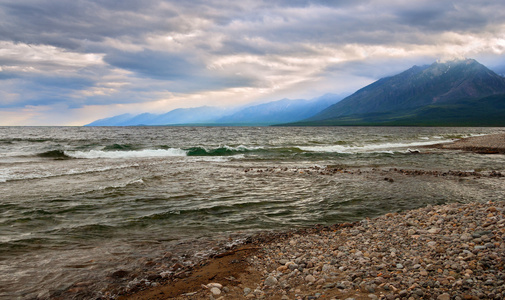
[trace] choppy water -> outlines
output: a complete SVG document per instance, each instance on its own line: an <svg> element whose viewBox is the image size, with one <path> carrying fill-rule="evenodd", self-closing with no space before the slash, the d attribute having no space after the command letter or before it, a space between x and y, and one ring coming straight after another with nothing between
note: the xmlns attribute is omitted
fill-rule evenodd
<svg viewBox="0 0 505 300"><path fill-rule="evenodd" d="M505 170L505 155L480 155L464 152L421 149L422 155L412 155L408 150L429 144L445 142L468 136L504 132L501 128L384 128L360 127L282 128L128 127L116 128L36 127L0 127L0 299L45 298L63 291L77 282L86 282L97 294L106 284L105 276L119 269L132 270L169 252L204 256L213 246L221 247L230 241L258 230L267 230L352 221L389 212L454 201L503 200L503 180L486 178L475 180L443 180L432 177L405 178L390 184L373 172L362 175L345 174L326 176L314 174L308 168L336 165L342 168L367 170L397 168L430 170L501 171Z"/></svg>

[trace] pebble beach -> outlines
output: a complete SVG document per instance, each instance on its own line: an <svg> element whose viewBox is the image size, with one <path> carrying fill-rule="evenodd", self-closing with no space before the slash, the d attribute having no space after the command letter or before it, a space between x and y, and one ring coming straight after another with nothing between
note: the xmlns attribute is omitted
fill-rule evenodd
<svg viewBox="0 0 505 300"><path fill-rule="evenodd" d="M227 251L192 266L175 266L170 276L155 283L139 282L137 286L121 296L121 299L347 299L505 299L505 208L504 195L497 191L496 200L470 203L455 203L425 207L398 213L389 213L373 219L368 218L358 222L314 227L284 232L262 233ZM505 149L498 141L505 140L505 135L470 138L450 145L451 149L469 151L494 150L496 154ZM470 176L489 176L495 178L498 184L503 183L503 175L497 171L489 174L464 174ZM440 176L440 174L415 174L421 176ZM462 174L453 173L445 175L456 177ZM399 173L397 169L388 172Z"/></svg>
<svg viewBox="0 0 505 300"><path fill-rule="evenodd" d="M504 269L505 251L505 203L501 201L484 203L454 204L428 207L401 213L394 213L354 223L315 228L281 234L267 242L257 241L231 251L232 255L242 252L248 253L229 261L229 265L238 264L243 266L244 270L235 270L233 275L209 277L208 281L174 297L165 296L171 288L178 287L173 283L197 280L192 276L193 270L165 285L165 289L159 287L128 296L123 299L333 299L505 299L505 273Z"/></svg>

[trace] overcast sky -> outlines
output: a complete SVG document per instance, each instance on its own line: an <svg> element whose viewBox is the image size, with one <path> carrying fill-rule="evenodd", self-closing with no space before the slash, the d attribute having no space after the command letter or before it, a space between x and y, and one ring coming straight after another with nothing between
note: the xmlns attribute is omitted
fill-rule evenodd
<svg viewBox="0 0 505 300"><path fill-rule="evenodd" d="M493 0L463 0L453 1L433 0L413 1L393 0L370 1L364 0L240 0L189 0L185 1L135 0L0 0L0 125L82 125L97 119L125 113L163 113L179 107L214 106L236 106L285 98L308 99L328 93L350 93L382 77L395 74L414 65L429 64L437 60L472 58L499 72L505 65L505 2Z"/></svg>

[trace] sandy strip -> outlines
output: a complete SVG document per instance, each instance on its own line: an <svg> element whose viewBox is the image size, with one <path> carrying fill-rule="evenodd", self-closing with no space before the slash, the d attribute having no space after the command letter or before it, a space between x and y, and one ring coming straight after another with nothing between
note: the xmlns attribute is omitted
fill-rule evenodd
<svg viewBox="0 0 505 300"><path fill-rule="evenodd" d="M479 136L474 137L466 138L451 143L434 145L429 147L444 149L462 150L485 154L501 154L505 153L505 134L495 134L491 135Z"/></svg>

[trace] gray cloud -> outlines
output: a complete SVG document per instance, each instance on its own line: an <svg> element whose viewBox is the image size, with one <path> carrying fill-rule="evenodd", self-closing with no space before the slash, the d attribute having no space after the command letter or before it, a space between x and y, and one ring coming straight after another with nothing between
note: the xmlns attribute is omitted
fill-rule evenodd
<svg viewBox="0 0 505 300"><path fill-rule="evenodd" d="M440 57L461 56L474 56L497 64L505 51L505 4L492 0L474 1L424 1L404 2L393 0L271 0L267 1L197 0L186 1L152 0L141 1L127 0L5 0L0 3L0 85L11 98L0 102L0 107L23 107L27 105L49 105L65 102L69 107L157 101L171 93L192 94L240 89L245 91L233 97L246 96L257 88L259 94L274 91L273 95L281 95L283 90L293 94L300 82L321 82L326 78L341 78L346 74L376 79L414 64L428 63ZM341 92L335 89L320 92Z"/></svg>

